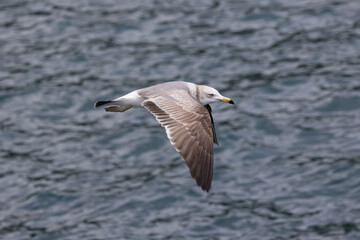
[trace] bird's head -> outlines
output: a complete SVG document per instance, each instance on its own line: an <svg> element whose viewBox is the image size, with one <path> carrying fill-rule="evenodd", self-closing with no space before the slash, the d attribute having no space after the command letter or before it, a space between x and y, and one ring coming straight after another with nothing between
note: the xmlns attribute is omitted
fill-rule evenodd
<svg viewBox="0 0 360 240"><path fill-rule="evenodd" d="M202 105L205 105L213 102L220 101L225 102L230 104L234 104L234 102L229 98L223 96L215 89L211 87L203 85L199 85L199 99L198 99Z"/></svg>

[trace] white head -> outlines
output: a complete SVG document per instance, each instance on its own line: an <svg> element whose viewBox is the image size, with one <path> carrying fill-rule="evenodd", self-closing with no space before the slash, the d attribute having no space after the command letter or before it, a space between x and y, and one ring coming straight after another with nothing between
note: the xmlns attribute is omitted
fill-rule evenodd
<svg viewBox="0 0 360 240"><path fill-rule="evenodd" d="M203 85L198 85L198 99L202 105L205 105L214 102L219 101L226 102L232 104L234 104L234 102L229 98L223 96L215 89L211 87Z"/></svg>

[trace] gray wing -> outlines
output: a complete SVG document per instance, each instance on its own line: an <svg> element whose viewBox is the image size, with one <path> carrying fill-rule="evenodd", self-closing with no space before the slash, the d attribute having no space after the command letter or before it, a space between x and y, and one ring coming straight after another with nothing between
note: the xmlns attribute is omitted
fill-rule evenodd
<svg viewBox="0 0 360 240"><path fill-rule="evenodd" d="M171 143L178 152L189 168L191 176L196 179L197 184L204 190L208 192L210 190L213 173L213 142L214 138L211 119L208 110L184 91L180 92L173 92L168 95L155 97L144 101L142 105L154 115L161 126L165 127L167 135Z"/></svg>

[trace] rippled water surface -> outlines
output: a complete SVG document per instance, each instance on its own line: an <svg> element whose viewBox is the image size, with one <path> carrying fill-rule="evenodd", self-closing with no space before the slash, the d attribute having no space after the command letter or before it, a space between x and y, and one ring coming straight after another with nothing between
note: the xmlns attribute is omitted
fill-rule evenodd
<svg viewBox="0 0 360 240"><path fill-rule="evenodd" d="M4 0L0 4L0 238L10 240L35 239L43 240L68 239L262 239L360 239L360 2L356 0L311 0L173 1L117 1L113 0L41 1ZM215 169L211 192L207 194L197 187L183 162L167 140L165 132L150 113L142 109L133 109L123 113L109 113L93 108L94 101L117 97L138 88L173 80L180 80L213 86L238 104L232 105L217 103L212 105L220 145L215 147Z"/></svg>

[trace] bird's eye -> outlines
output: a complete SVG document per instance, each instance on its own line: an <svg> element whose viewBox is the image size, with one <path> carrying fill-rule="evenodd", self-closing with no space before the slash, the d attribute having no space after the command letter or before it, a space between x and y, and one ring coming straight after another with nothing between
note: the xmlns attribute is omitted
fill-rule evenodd
<svg viewBox="0 0 360 240"><path fill-rule="evenodd" d="M210 98L214 96L214 94L208 94L207 96Z"/></svg>

